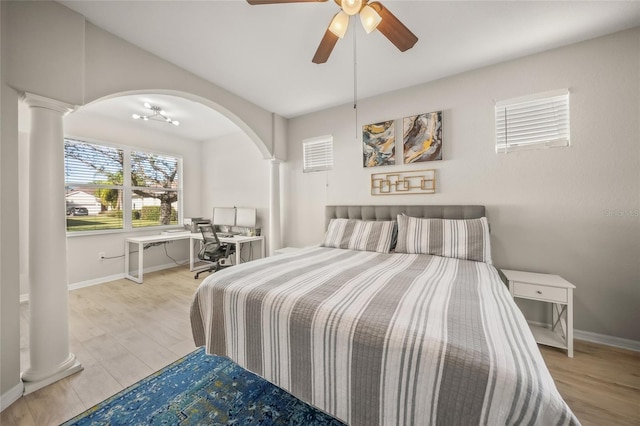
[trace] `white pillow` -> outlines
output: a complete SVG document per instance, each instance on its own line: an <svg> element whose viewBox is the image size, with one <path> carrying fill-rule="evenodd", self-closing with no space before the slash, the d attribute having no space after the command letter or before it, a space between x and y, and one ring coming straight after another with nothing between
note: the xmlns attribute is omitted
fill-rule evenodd
<svg viewBox="0 0 640 426"><path fill-rule="evenodd" d="M492 264L489 228L487 218L454 220L450 219L427 219L398 215L398 239L395 251L399 253L410 253L427 254L483 262Z"/></svg>
<svg viewBox="0 0 640 426"><path fill-rule="evenodd" d="M365 221L354 219L331 219L322 246L327 247L365 251L371 251L383 253L389 253L394 229L394 221Z"/></svg>

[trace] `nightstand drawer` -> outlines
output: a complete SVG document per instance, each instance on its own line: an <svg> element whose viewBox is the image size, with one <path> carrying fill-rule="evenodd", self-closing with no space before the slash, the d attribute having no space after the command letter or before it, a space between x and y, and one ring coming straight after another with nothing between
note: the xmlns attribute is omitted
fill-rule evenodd
<svg viewBox="0 0 640 426"><path fill-rule="evenodd" d="M567 289L547 286L528 283L514 282L514 296L519 297L538 299L560 303L567 303L568 300Z"/></svg>

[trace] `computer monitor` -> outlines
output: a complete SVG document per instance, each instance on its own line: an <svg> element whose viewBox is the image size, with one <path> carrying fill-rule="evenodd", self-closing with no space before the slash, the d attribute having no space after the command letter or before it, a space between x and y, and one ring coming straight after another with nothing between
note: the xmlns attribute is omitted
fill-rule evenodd
<svg viewBox="0 0 640 426"><path fill-rule="evenodd" d="M224 226L236 226L236 208L216 207L213 212L213 225Z"/></svg>
<svg viewBox="0 0 640 426"><path fill-rule="evenodd" d="M236 225L234 226L240 227L255 228L256 224L256 208L236 208Z"/></svg>

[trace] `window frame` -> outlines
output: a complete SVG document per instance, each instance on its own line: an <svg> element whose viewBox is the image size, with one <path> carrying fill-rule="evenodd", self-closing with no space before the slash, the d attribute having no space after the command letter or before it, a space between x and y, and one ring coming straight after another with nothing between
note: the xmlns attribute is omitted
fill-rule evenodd
<svg viewBox="0 0 640 426"><path fill-rule="evenodd" d="M321 171L332 170L334 165L333 134L305 139L302 142L302 165L303 173L308 173ZM329 155L326 152L320 155L315 154L316 158L322 158L322 164L316 165L309 165L311 154L307 154L309 151L307 147L312 146L321 146L322 150L329 151ZM330 159L330 163L326 161Z"/></svg>
<svg viewBox="0 0 640 426"><path fill-rule="evenodd" d="M65 225L66 236L71 237L106 234L111 234L141 232L153 230L161 230L173 228L180 226L183 222L183 204L184 200L183 181L184 172L183 167L183 159L182 155L175 153L170 153L150 148L107 142L91 138L81 137L70 135L64 135L64 145L68 141L83 143L123 150L123 182L122 186L113 186L114 189L122 189L123 207L122 211L123 215L122 228L79 231L69 231ZM133 151L162 156L175 158L177 162L177 174L178 184L176 189L171 191L176 191L178 195L177 205L178 213L177 224L159 225L136 227L132 227L132 203L133 189L131 179L131 159ZM74 187L95 188L95 185L73 185ZM65 186L67 186L66 176L65 178ZM107 186L100 186L100 188L107 188Z"/></svg>
<svg viewBox="0 0 640 426"><path fill-rule="evenodd" d="M571 145L570 117L570 93L568 89L560 89L495 102L494 115L495 147L496 153L507 153L516 151L560 147L567 147ZM515 140L509 141L509 121L518 127ZM552 112L554 117L541 117L536 112L541 107L547 108L546 113ZM513 117L509 120L509 110L513 114L519 114L518 118ZM544 132L548 134L536 137L531 134ZM549 136L550 132L556 132L556 136ZM527 120L529 124L524 124L522 120Z"/></svg>

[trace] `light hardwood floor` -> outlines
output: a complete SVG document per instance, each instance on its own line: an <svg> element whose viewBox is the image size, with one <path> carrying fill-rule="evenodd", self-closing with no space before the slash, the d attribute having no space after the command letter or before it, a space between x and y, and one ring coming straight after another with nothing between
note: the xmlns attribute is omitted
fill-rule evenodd
<svg viewBox="0 0 640 426"><path fill-rule="evenodd" d="M70 292L70 348L84 366L83 371L20 399L1 413L0 425L57 425L194 350L189 323L189 306L192 295L202 279L196 280L185 266L145 275L144 284L140 285L127 280L121 280ZM583 425L640 425L640 353L579 341L575 341L575 358L568 358L563 351L541 346L542 353L561 393ZM21 353L23 366L28 366L28 304L22 304Z"/></svg>

